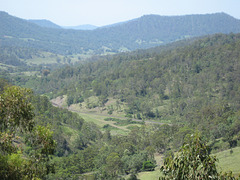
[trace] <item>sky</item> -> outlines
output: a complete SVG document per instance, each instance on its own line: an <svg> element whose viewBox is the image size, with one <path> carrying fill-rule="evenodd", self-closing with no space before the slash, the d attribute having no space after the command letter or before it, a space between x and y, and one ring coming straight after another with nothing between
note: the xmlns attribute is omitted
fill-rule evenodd
<svg viewBox="0 0 240 180"><path fill-rule="evenodd" d="M62 26L75 26L85 24L90 24L98 26L103 26L129 20L140 17L143 15L151 14L166 15L176 15L199 14L203 14L220 12L224 12L240 20L240 0L0 0L0 11L4 11L14 16L25 19L46 19Z"/></svg>

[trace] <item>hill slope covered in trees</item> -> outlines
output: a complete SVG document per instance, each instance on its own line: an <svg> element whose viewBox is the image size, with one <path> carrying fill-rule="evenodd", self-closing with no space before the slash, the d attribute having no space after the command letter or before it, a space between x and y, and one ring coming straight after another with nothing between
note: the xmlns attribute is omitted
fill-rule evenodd
<svg viewBox="0 0 240 180"><path fill-rule="evenodd" d="M27 86L34 88L36 92L43 93L50 93L54 96L64 95L67 94L70 100L69 105L73 103L79 103L81 99L87 100L90 96L97 96L103 105L110 96L122 103L126 103L128 108L126 108L124 113L144 118L172 118L174 114L180 117L187 116L189 111L198 109L202 107L213 103L227 101L234 109L239 109L239 98L238 94L239 82L239 46L240 39L239 34L235 35L233 34L227 35L219 34L202 39L185 46L163 51L159 55L156 49L146 51L142 51L145 53L136 52L112 56L104 56L95 62L83 64L76 67L65 67L53 73L48 77L40 78L34 77L34 81L25 81ZM94 105L99 107L99 104Z"/></svg>

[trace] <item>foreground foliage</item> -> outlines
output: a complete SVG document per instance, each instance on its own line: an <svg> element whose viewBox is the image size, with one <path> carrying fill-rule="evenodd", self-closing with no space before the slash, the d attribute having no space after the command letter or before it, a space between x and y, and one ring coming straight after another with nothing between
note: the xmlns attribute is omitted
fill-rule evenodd
<svg viewBox="0 0 240 180"><path fill-rule="evenodd" d="M164 177L159 178L163 180L168 179L179 179L177 180L190 179L194 180L203 179L207 180L214 179L216 180L221 179L235 179L233 175L230 173L221 174L217 171L216 162L217 161L216 157L210 155L209 150L209 149L204 143L201 139L198 134L193 135L189 136L188 137L186 141L181 148L177 153L175 157L169 156L165 159L164 164L161 168L162 173L163 171Z"/></svg>
<svg viewBox="0 0 240 180"><path fill-rule="evenodd" d="M49 129L43 126L34 126L33 116L34 118L33 108L30 102L31 91L27 89L22 88L15 86L9 86L4 89L0 94L0 140L0 179L36 179L45 177L48 173L53 172L53 165L49 161L50 155L54 154L55 145L55 141L53 140L52 133ZM30 149L28 153L23 153L24 143L25 139Z"/></svg>

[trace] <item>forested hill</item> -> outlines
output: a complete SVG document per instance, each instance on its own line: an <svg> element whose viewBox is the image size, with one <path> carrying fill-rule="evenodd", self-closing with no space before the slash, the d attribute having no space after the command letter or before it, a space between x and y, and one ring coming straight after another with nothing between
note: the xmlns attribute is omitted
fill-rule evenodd
<svg viewBox="0 0 240 180"><path fill-rule="evenodd" d="M240 65L240 56L239 52L240 46L240 34L230 34L228 35L219 34L204 38L185 46L163 51L157 54L157 49L146 51L142 54L137 52L105 57L95 62L91 63L83 64L77 67L65 67L50 75L42 78L35 77L19 80L25 82L25 86L34 88L37 93L51 93L52 96L68 95L68 104L79 103L84 101L89 103L89 97L95 96L99 98L99 103L89 105L89 107L103 106L110 97L116 99L118 103L122 103L126 105L125 111L126 115L135 116L139 118L174 119L184 116L191 119L189 113L196 111L206 106L225 102L236 110L240 108L240 99L238 91L240 86L240 73L239 69Z"/></svg>
<svg viewBox="0 0 240 180"><path fill-rule="evenodd" d="M58 29L41 27L37 25L16 17L14 17L4 12L0 12L0 37L2 46L13 46L30 47L49 51L62 54L80 54L90 52L97 54L100 54L108 52L118 52L138 49L141 48L147 48L171 42L185 38L217 33L235 33L240 32L240 21L224 13L209 14L203 15L169 16L147 15L136 19L110 26L89 31Z"/></svg>

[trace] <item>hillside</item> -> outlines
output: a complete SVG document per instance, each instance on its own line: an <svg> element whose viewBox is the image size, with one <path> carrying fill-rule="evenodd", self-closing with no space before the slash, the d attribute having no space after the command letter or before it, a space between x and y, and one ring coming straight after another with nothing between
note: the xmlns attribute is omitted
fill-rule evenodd
<svg viewBox="0 0 240 180"><path fill-rule="evenodd" d="M239 34L224 35L220 34L198 40L188 45L171 49L166 48L166 50L157 52L157 49L145 51L141 55L140 51L112 56L104 56L95 62L84 64L74 67L66 67L55 72L47 77L47 83L38 78L34 78L35 80L25 84L28 87L33 87L37 93L52 93L52 97L63 95L68 95L69 100L69 104L78 103L82 101L88 102L89 107L100 107L101 102L105 104L108 98L112 97L120 103L126 103L125 111L126 115L136 116L144 118L171 119L175 116L180 117L189 115L188 112L213 103L226 101L232 106L237 109L239 108L239 97L236 92L239 86L239 45L240 39ZM92 96L98 96L99 102L92 103L87 100ZM205 98L202 98L203 94Z"/></svg>
<svg viewBox="0 0 240 180"><path fill-rule="evenodd" d="M42 19L43 20L38 20L30 19L32 20L28 20L28 21L38 25L42 27L51 28L59 28L57 29L62 28L60 26L48 20Z"/></svg>
<svg viewBox="0 0 240 180"><path fill-rule="evenodd" d="M7 46L30 47L60 54L83 54L85 53L100 54L133 50L141 48L148 48L186 38L218 33L235 33L240 32L240 21L226 14L222 13L199 15L173 16L146 15L136 19L110 26L89 31L47 28L41 27L22 19L9 15L4 12L0 12L0 24L1 28L0 33L1 42L2 46Z"/></svg>

